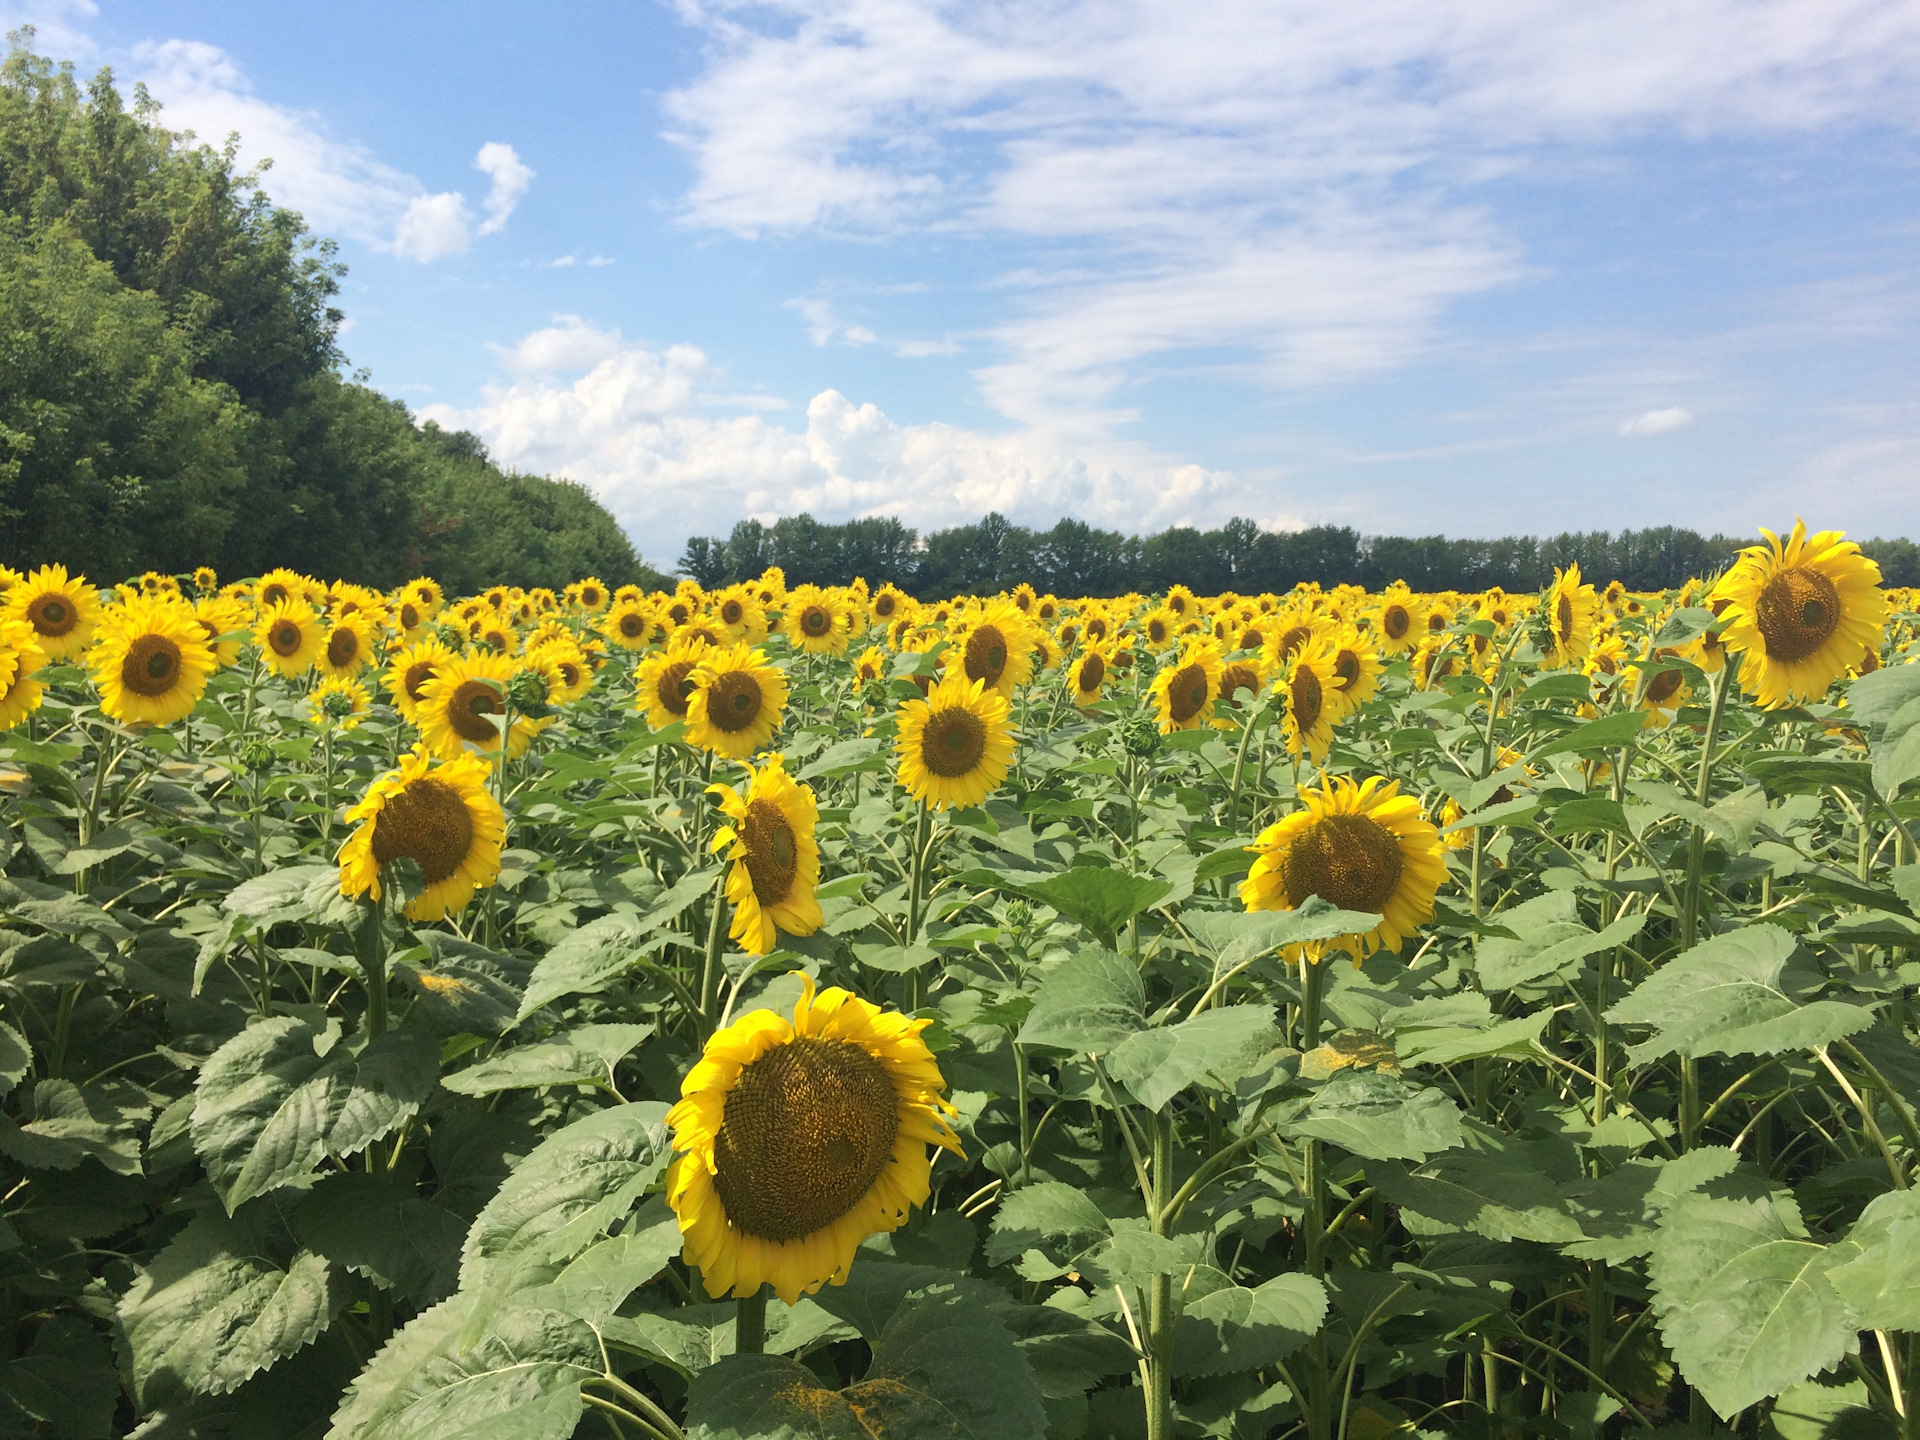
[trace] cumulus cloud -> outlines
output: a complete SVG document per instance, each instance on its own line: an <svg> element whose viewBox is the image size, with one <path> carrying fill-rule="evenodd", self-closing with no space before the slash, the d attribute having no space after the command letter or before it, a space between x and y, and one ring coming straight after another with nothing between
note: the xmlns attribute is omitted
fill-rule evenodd
<svg viewBox="0 0 1920 1440"><path fill-rule="evenodd" d="M1695 417L1690 411L1678 406L1649 410L1622 423L1619 427L1619 433L1623 436L1650 436L1670 433L1686 428L1693 423Z"/></svg>
<svg viewBox="0 0 1920 1440"><path fill-rule="evenodd" d="M1046 523L1064 512L1127 528L1175 523L1207 512L1231 478L1134 447L1088 452L1034 430L994 435L942 423L905 425L832 389L817 393L807 406L804 430L773 423L764 413L780 402L725 394L723 371L695 346L648 349L572 315L563 316L496 353L518 379L486 388L477 407L428 406L420 418L480 433L497 459L522 469L578 479L600 496L648 555L671 557L688 534L724 530L743 514L773 517L805 510L825 519L891 514L919 528L971 521L990 510Z"/></svg>
<svg viewBox="0 0 1920 1440"><path fill-rule="evenodd" d="M240 166L271 165L263 185L276 202L301 212L315 230L347 237L378 250L425 263L464 253L476 235L492 234L503 226L534 176L509 145L491 141L480 148L475 165L492 179L477 230L468 200L458 191L431 192L419 179L387 163L358 142L338 137L320 113L276 104L257 95L246 75L225 51L204 42L174 39L135 48L139 77L163 107L161 120L171 128L192 130L202 142L218 145L237 132Z"/></svg>

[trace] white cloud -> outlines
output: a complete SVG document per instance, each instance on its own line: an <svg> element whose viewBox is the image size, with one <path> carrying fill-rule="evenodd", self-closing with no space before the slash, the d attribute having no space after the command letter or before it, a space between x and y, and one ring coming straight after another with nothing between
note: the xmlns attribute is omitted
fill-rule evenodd
<svg viewBox="0 0 1920 1440"><path fill-rule="evenodd" d="M718 388L725 376L702 351L688 345L649 350L569 314L497 353L519 379L487 388L477 407L428 406L420 418L480 433L497 459L524 470L576 478L600 496L648 555L676 552L685 535L725 529L743 514L769 518L805 510L827 520L886 513L922 529L975 520L989 509L1047 524L1063 512L1131 530L1208 517L1230 478L1135 447L1080 450L1035 430L997 436L942 423L904 425L831 389L819 392L808 405L804 432L772 423L760 413L781 404L771 397L726 395Z"/></svg>
<svg viewBox="0 0 1920 1440"><path fill-rule="evenodd" d="M671 135L697 167L683 220L748 236L784 232L935 233L1042 246L1055 271L1036 287L1009 286L1002 316L983 330L1005 353L980 376L987 398L1013 418L1097 433L1130 415L1114 398L1146 369L1227 348L1256 380L1287 387L1389 370L1431 351L1452 306L1528 276L1519 243L1486 215L1485 181L1519 174L1553 181L1569 156L1660 135L1745 138L1859 123L1912 127L1911 95L1920 75L1920 7L1911 0L1616 0L1597 6L1528 4L1525 0L1226 0L1199 8L1148 0L1069 0L1041 7L1005 0L958 6L908 0L680 0L680 13L710 39L708 69L666 99Z"/></svg>
<svg viewBox="0 0 1920 1440"><path fill-rule="evenodd" d="M226 52L205 42L174 39L135 47L138 76L162 105L162 124L193 131L202 142L218 146L237 132L241 168L270 163L263 186L277 203L299 211L319 233L344 236L381 251L426 263L466 252L476 232L469 204L459 191L431 192L419 179L387 163L358 142L337 137L321 113L278 105L255 94L250 81ZM493 141L481 147L475 164L493 179L477 234L488 235L502 227L534 175L509 145Z"/></svg>
<svg viewBox="0 0 1920 1440"><path fill-rule="evenodd" d="M1691 426L1695 417L1691 412L1681 407L1667 407L1648 411L1624 422L1619 427L1619 433L1623 436L1647 436L1671 433Z"/></svg>
<svg viewBox="0 0 1920 1440"><path fill-rule="evenodd" d="M534 178L535 172L523 163L512 146L501 142L489 142L480 147L474 166L491 177L491 188L483 203L487 218L478 229L481 235L493 234L502 229Z"/></svg>

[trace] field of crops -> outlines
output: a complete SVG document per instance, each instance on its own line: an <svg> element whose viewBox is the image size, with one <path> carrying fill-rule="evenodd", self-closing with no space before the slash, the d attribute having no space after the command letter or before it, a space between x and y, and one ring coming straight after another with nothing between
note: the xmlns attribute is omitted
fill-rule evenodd
<svg viewBox="0 0 1920 1440"><path fill-rule="evenodd" d="M761 580L708 594L496 589L462 600L423 580L389 594L279 571L241 583L151 574L104 591L56 567L0 574L0 1281L0 1435L551 1440L567 1437L1073 1437L1705 1434L1920 1437L1920 1057L1909 1035L1920 933L1920 665L1905 664L1920 616L1848 542L1797 528L1670 595L1598 591L1571 571L1543 595L1370 593L924 598Z"/></svg>

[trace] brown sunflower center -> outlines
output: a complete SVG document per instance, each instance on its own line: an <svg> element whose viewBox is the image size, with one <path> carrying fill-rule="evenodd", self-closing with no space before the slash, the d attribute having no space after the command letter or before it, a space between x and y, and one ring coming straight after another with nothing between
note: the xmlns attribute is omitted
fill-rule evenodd
<svg viewBox="0 0 1920 1440"><path fill-rule="evenodd" d="M500 693L493 684L478 678L463 680L456 688L447 706L448 722L457 734L464 740L483 745L499 741L500 733L488 717L502 712Z"/></svg>
<svg viewBox="0 0 1920 1440"><path fill-rule="evenodd" d="M1240 636L1237 648L1245 650L1257 650L1264 644L1264 637L1258 627L1249 626L1244 628Z"/></svg>
<svg viewBox="0 0 1920 1440"><path fill-rule="evenodd" d="M39 635L58 638L72 631L78 622L78 610L65 596L55 593L39 595L28 606L28 618Z"/></svg>
<svg viewBox="0 0 1920 1440"><path fill-rule="evenodd" d="M1289 690L1290 704L1296 727L1302 733L1312 730L1320 721L1324 705L1324 693L1319 677L1311 668L1302 663L1290 681Z"/></svg>
<svg viewBox="0 0 1920 1440"><path fill-rule="evenodd" d="M882 593L874 602L874 613L881 619L889 619L893 616L896 606L895 598L891 595Z"/></svg>
<svg viewBox="0 0 1920 1440"><path fill-rule="evenodd" d="M798 845L790 821L778 805L767 799L756 799L748 803L746 818L740 829L748 851L745 861L756 899L763 905L774 905L784 900L791 891L798 872Z"/></svg>
<svg viewBox="0 0 1920 1440"><path fill-rule="evenodd" d="M1086 628L1087 639L1097 642L1104 640L1108 634L1108 627L1105 621L1098 618L1089 621Z"/></svg>
<svg viewBox="0 0 1920 1440"><path fill-rule="evenodd" d="M303 635L301 628L293 621L283 621L273 626L268 638L269 645L275 653L283 658L290 658L298 653L302 645Z"/></svg>
<svg viewBox="0 0 1920 1440"><path fill-rule="evenodd" d="M598 608L602 598L601 593L597 588L589 586L583 588L581 592L581 599L584 606L590 609Z"/></svg>
<svg viewBox="0 0 1920 1440"><path fill-rule="evenodd" d="M474 838L473 818L459 790L432 775L414 780L383 803L375 821L372 849L376 862L383 866L399 858L410 858L420 866L425 882L433 885L452 876L467 857Z"/></svg>
<svg viewBox="0 0 1920 1440"><path fill-rule="evenodd" d="M643 617L631 612L620 615L618 622L618 629L623 638L631 640L639 639L646 632L646 625Z"/></svg>
<svg viewBox="0 0 1920 1440"><path fill-rule="evenodd" d="M141 634L130 643L121 667L121 683L126 689L144 697L155 698L168 695L174 690L180 675L182 655L178 644L170 637L154 634Z"/></svg>
<svg viewBox="0 0 1920 1440"><path fill-rule="evenodd" d="M1772 577L1762 589L1755 608L1755 622L1764 640L1767 658L1787 662L1802 660L1818 651L1833 636L1842 615L1839 595L1832 580L1818 571L1804 566L1791 566Z"/></svg>
<svg viewBox="0 0 1920 1440"><path fill-rule="evenodd" d="M984 756L987 736L985 722L969 710L955 707L936 711L926 722L921 744L922 760L927 769L942 777L953 778L968 775L978 766Z"/></svg>
<svg viewBox="0 0 1920 1440"><path fill-rule="evenodd" d="M1334 676L1338 679L1342 690L1350 689L1360 679L1363 668L1360 656L1355 650L1343 648L1336 653L1332 668Z"/></svg>
<svg viewBox="0 0 1920 1440"><path fill-rule="evenodd" d="M808 606L802 611L801 626L804 632L810 636L818 637L829 633L832 627L832 616L823 606Z"/></svg>
<svg viewBox="0 0 1920 1440"><path fill-rule="evenodd" d="M1575 614L1572 598L1563 592L1557 598L1555 612L1555 634L1562 645L1566 644L1573 638L1575 623Z"/></svg>
<svg viewBox="0 0 1920 1440"><path fill-rule="evenodd" d="M400 608L399 617L401 628L405 630L411 630L418 627L423 618L418 608L410 602L404 602Z"/></svg>
<svg viewBox="0 0 1920 1440"><path fill-rule="evenodd" d="M1147 635L1150 641L1156 645L1164 643L1168 633L1168 628L1163 620L1156 618L1149 620L1147 627Z"/></svg>
<svg viewBox="0 0 1920 1440"><path fill-rule="evenodd" d="M360 647L359 638L353 630L345 627L337 627L329 637L326 649L328 664L335 668L341 668L352 662L358 655Z"/></svg>
<svg viewBox="0 0 1920 1440"><path fill-rule="evenodd" d="M1317 820L1294 840L1283 861L1282 876L1290 903L1296 907L1315 895L1344 909L1379 914L1393 893L1402 873L1403 859L1396 837L1379 823L1364 815L1329 815Z"/></svg>
<svg viewBox="0 0 1920 1440"><path fill-rule="evenodd" d="M764 705L763 691L758 680L749 672L736 670L719 673L707 690L707 714L710 722L727 733L735 733L749 727L760 715Z"/></svg>
<svg viewBox="0 0 1920 1440"><path fill-rule="evenodd" d="M571 690L579 686L583 677L582 672L577 664L569 660L563 660L558 662L556 667L561 677L562 683L566 689Z"/></svg>
<svg viewBox="0 0 1920 1440"><path fill-rule="evenodd" d="M1411 614L1403 605L1393 604L1383 609L1381 622L1383 632L1391 638L1397 640L1405 636L1411 628Z"/></svg>
<svg viewBox="0 0 1920 1440"><path fill-rule="evenodd" d="M731 625L740 624L744 619L745 613L743 604L737 599L729 599L724 602L720 608L720 616L725 624Z"/></svg>
<svg viewBox="0 0 1920 1440"><path fill-rule="evenodd" d="M1104 660L1098 653L1085 656L1080 665L1077 680L1077 688L1084 693L1094 693L1105 679L1106 665Z"/></svg>
<svg viewBox="0 0 1920 1440"><path fill-rule="evenodd" d="M690 660L681 660L669 664L660 672L656 685L656 696L663 707L673 715L684 716L687 712L687 702L690 691L686 681L696 662Z"/></svg>
<svg viewBox="0 0 1920 1440"><path fill-rule="evenodd" d="M995 625L983 624L968 636L965 647L964 668L969 679L984 681L988 688L996 687L1007 665L1008 655L1007 642L1002 631Z"/></svg>
<svg viewBox="0 0 1920 1440"><path fill-rule="evenodd" d="M282 584L276 582L263 588L260 597L260 603L266 607L271 607L285 602L291 598L288 589Z"/></svg>
<svg viewBox="0 0 1920 1440"><path fill-rule="evenodd" d="M1234 708L1238 708L1237 691L1243 689L1258 693L1258 677L1253 667L1244 663L1235 663L1226 666L1221 677L1219 698L1222 703Z"/></svg>
<svg viewBox="0 0 1920 1440"><path fill-rule="evenodd" d="M1679 669L1668 669L1653 676L1647 685L1645 698L1648 703L1658 706L1664 705L1680 688L1684 675Z"/></svg>
<svg viewBox="0 0 1920 1440"><path fill-rule="evenodd" d="M1167 692L1170 717L1177 723L1184 724L1194 718L1205 705L1209 697L1209 686L1204 668L1196 663L1181 667L1170 680Z"/></svg>
<svg viewBox="0 0 1920 1440"><path fill-rule="evenodd" d="M403 677L403 689L410 700L418 704L422 698L422 688L428 680L432 679L436 672L433 662L421 659L408 667Z"/></svg>
<svg viewBox="0 0 1920 1440"><path fill-rule="evenodd" d="M822 1230L851 1210L879 1176L890 1159L899 1124L895 1093L884 1066L861 1047L847 1042L808 1037L775 1047L744 1068L726 1098L723 1123L715 1142L715 1184L730 1221L743 1233L772 1241L795 1240Z"/></svg>

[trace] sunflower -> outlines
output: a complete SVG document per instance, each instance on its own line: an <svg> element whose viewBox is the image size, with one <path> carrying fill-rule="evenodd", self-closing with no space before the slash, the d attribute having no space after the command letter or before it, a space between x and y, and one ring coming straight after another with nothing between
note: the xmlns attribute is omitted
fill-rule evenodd
<svg viewBox="0 0 1920 1440"><path fill-rule="evenodd" d="M394 656L382 677L382 683L397 710L411 723L419 725L423 686L439 671L455 659L454 652L436 638L428 638L412 644Z"/></svg>
<svg viewBox="0 0 1920 1440"><path fill-rule="evenodd" d="M599 632L616 646L629 651L637 651L645 648L651 643L656 627L656 623L653 606L644 600L627 601L623 600L615 603L598 623Z"/></svg>
<svg viewBox="0 0 1920 1440"><path fill-rule="evenodd" d="M502 730L492 717L507 713L505 691L517 668L508 657L480 653L453 657L421 685L417 711L423 746L446 759L460 756L468 744L488 753L500 749ZM517 717L508 748L509 757L517 758L546 723Z"/></svg>
<svg viewBox="0 0 1920 1440"><path fill-rule="evenodd" d="M243 650L245 634L248 627L248 614L244 605L223 595L203 593L192 604L193 613L214 653L217 666L223 669L237 663Z"/></svg>
<svg viewBox="0 0 1920 1440"><path fill-rule="evenodd" d="M364 613L355 611L339 615L325 627L321 644L314 663L325 678L352 678L373 659L372 627Z"/></svg>
<svg viewBox="0 0 1920 1440"><path fill-rule="evenodd" d="M1463 659L1446 638L1422 643L1413 654L1409 669L1416 688L1425 689L1436 688L1441 680L1461 674L1463 670Z"/></svg>
<svg viewBox="0 0 1920 1440"><path fill-rule="evenodd" d="M1340 688L1341 699L1349 710L1356 709L1375 696L1383 668L1380 657L1357 628L1350 625L1341 629L1334 637L1334 677Z"/></svg>
<svg viewBox="0 0 1920 1440"><path fill-rule="evenodd" d="M590 614L599 612L609 604L609 593L606 586L596 577L587 577L569 588L569 600L580 609Z"/></svg>
<svg viewBox="0 0 1920 1440"><path fill-rule="evenodd" d="M276 674L290 678L303 675L312 668L324 645L327 627L304 599L283 602L264 612L253 632L253 638L260 648L261 657Z"/></svg>
<svg viewBox="0 0 1920 1440"><path fill-rule="evenodd" d="M549 703L559 705L571 703L585 696L592 687L594 676L593 668L586 654L571 636L560 635L549 637L527 647L524 660L547 676L549 684Z"/></svg>
<svg viewBox="0 0 1920 1440"><path fill-rule="evenodd" d="M1182 619L1188 618L1192 614L1195 604L1195 596L1189 588L1181 584L1175 584L1168 590L1163 607Z"/></svg>
<svg viewBox="0 0 1920 1440"><path fill-rule="evenodd" d="M1067 672L1075 704L1083 708L1093 704L1099 700L1102 687L1111 674L1110 657L1105 647L1098 644L1089 644L1075 659Z"/></svg>
<svg viewBox="0 0 1920 1440"><path fill-rule="evenodd" d="M1666 728L1691 697L1684 671L1676 666L1647 675L1640 666L1628 666L1623 679L1636 705L1646 713L1644 728ZM1670 661L1679 657L1679 652L1668 647L1653 651L1652 661Z"/></svg>
<svg viewBox="0 0 1920 1440"><path fill-rule="evenodd" d="M44 697L44 686L33 676L49 662L34 628L26 621L0 615L0 731L13 729L40 707Z"/></svg>
<svg viewBox="0 0 1920 1440"><path fill-rule="evenodd" d="M349 730L357 728L360 721L370 710L370 697L364 685L357 679L346 676L334 676L326 679L309 693L309 715L313 723L323 729L334 728Z"/></svg>
<svg viewBox="0 0 1920 1440"><path fill-rule="evenodd" d="M1331 637L1318 635L1296 650L1284 673L1280 687L1287 700L1282 732L1291 755L1307 754L1317 763L1324 763L1336 726L1350 710L1336 670L1337 648Z"/></svg>
<svg viewBox="0 0 1920 1440"><path fill-rule="evenodd" d="M819 852L814 836L819 816L813 789L795 782L784 770L783 757L775 752L757 770L748 762L747 797L723 783L708 786L730 823L718 831L710 848L716 853L725 849L732 866L726 879L726 896L734 908L729 935L751 955L769 954L776 943L776 929L800 936L811 935L825 920L814 893L820 875Z"/></svg>
<svg viewBox="0 0 1920 1440"><path fill-rule="evenodd" d="M408 583L403 590L403 598L419 606L429 620L437 615L445 604L444 590L436 580L423 576Z"/></svg>
<svg viewBox="0 0 1920 1440"><path fill-rule="evenodd" d="M912 600L891 583L886 583L875 593L870 602L870 608L875 620L883 624L890 624L904 611L912 608Z"/></svg>
<svg viewBox="0 0 1920 1440"><path fill-rule="evenodd" d="M1004 777L1013 754L1013 736L1008 720L1011 706L1005 696L963 673L950 673L929 688L925 698L906 701L899 710L896 743L899 783L916 799L939 809L979 805Z"/></svg>
<svg viewBox="0 0 1920 1440"><path fill-rule="evenodd" d="M107 615L86 661L100 695L101 712L127 724L170 724L191 714L216 666L215 658L190 607L177 599L136 597Z"/></svg>
<svg viewBox="0 0 1920 1440"><path fill-rule="evenodd" d="M210 594L218 589L218 574L212 567L203 565L195 568L192 574L192 582L196 591L202 595Z"/></svg>
<svg viewBox="0 0 1920 1440"><path fill-rule="evenodd" d="M80 655L90 643L102 613L98 590L81 575L70 576L64 566L53 564L31 571L7 592L6 613L29 624L37 634L39 645L52 661Z"/></svg>
<svg viewBox="0 0 1920 1440"><path fill-rule="evenodd" d="M1798 518L1787 540L1763 529L1768 543L1747 548L1714 589L1715 598L1728 600L1720 635L1728 650L1745 650L1749 660L1741 669L1741 684L1768 709L1822 696L1869 647L1877 651L1883 638L1886 605L1878 566L1837 530L1808 535Z"/></svg>
<svg viewBox="0 0 1920 1440"><path fill-rule="evenodd" d="M1327 623L1310 614L1295 612L1283 616L1264 627L1264 637L1260 649L1264 666L1271 672L1279 673L1284 670L1295 653L1318 634L1327 629Z"/></svg>
<svg viewBox="0 0 1920 1440"><path fill-rule="evenodd" d="M1497 631L1504 631L1515 617L1517 610L1514 602L1500 587L1493 587L1482 595L1475 608L1476 617L1492 623Z"/></svg>
<svg viewBox="0 0 1920 1440"><path fill-rule="evenodd" d="M920 1033L932 1022L882 1010L836 987L816 994L813 980L804 973L791 1021L771 1010L754 1010L710 1038L668 1117L678 1155L669 1173L667 1195L683 1233L685 1262L698 1268L709 1296L751 1297L768 1283L789 1305L826 1283L844 1284L860 1244L868 1235L896 1230L930 1196L929 1144L962 1153L942 1114L956 1113L940 1097L946 1084Z"/></svg>
<svg viewBox="0 0 1920 1440"><path fill-rule="evenodd" d="M1179 614L1163 606L1149 611L1139 622L1139 633L1151 649L1162 650L1172 644L1178 635L1181 618Z"/></svg>
<svg viewBox="0 0 1920 1440"><path fill-rule="evenodd" d="M1015 687L1032 679L1036 637L1024 615L1009 602L997 602L959 624L953 636L963 671L968 679L981 681L1004 696L1011 696ZM957 652L951 649L947 654L950 660Z"/></svg>
<svg viewBox="0 0 1920 1440"><path fill-rule="evenodd" d="M787 598L784 629L792 646L808 653L821 653L844 656L850 633L845 612L827 592L811 585L803 585L792 591Z"/></svg>
<svg viewBox="0 0 1920 1440"><path fill-rule="evenodd" d="M686 675L691 688L686 697L686 741L728 759L745 759L767 745L780 722L789 691L784 671L767 663L765 652L743 644L703 650L698 664Z"/></svg>
<svg viewBox="0 0 1920 1440"><path fill-rule="evenodd" d="M1383 593L1374 620L1374 629L1379 637L1381 650L1387 655L1396 656L1411 650L1424 632L1424 616L1415 599L1404 584L1397 582Z"/></svg>
<svg viewBox="0 0 1920 1440"><path fill-rule="evenodd" d="M1267 673L1256 657L1251 659L1229 660L1224 663L1215 700L1215 716L1212 724L1224 730L1239 730L1245 718L1238 695L1241 690L1249 691L1256 709L1267 686Z"/></svg>
<svg viewBox="0 0 1920 1440"><path fill-rule="evenodd" d="M636 706L646 714L650 728L657 730L687 720L692 671L700 662L707 647L702 642L675 639L663 650L650 655L638 668Z"/></svg>
<svg viewBox="0 0 1920 1440"><path fill-rule="evenodd" d="M1357 961L1380 946L1398 953L1404 940L1433 915L1433 900L1446 874L1442 841L1416 799L1398 794L1398 784L1374 776L1357 785L1346 777L1323 777L1320 787L1303 788L1298 795L1305 808L1269 826L1248 849L1257 855L1239 892L1247 910L1288 910L1316 895L1342 909L1379 914L1382 920L1373 929L1299 947L1300 958L1317 961L1328 947L1347 950Z"/></svg>
<svg viewBox="0 0 1920 1440"><path fill-rule="evenodd" d="M1177 660L1161 670L1152 683L1151 692L1156 705L1159 727L1162 734L1202 727L1211 721L1224 665L1217 645L1210 640L1193 640L1186 644Z"/></svg>
<svg viewBox="0 0 1920 1440"><path fill-rule="evenodd" d="M1030 615L1038 601L1037 592L1031 584L1023 581L1017 584L1007 597L1011 604L1023 615Z"/></svg>
<svg viewBox="0 0 1920 1440"><path fill-rule="evenodd" d="M398 767L377 778L346 818L358 827L339 850L340 894L380 901L383 867L400 858L412 859L420 868L425 888L406 906L406 917L417 922L437 920L465 906L478 889L492 885L499 874L505 827L504 812L488 787L489 765L477 756L462 754L437 765L424 745L401 759Z"/></svg>
<svg viewBox="0 0 1920 1440"><path fill-rule="evenodd" d="M311 603L311 595L317 583L298 572L285 568L275 568L261 576L255 587L256 602L263 611L291 602L298 601Z"/></svg>
<svg viewBox="0 0 1920 1440"><path fill-rule="evenodd" d="M690 642L700 642L711 648L721 648L730 643L726 628L705 622L700 616L691 621L675 628L671 638Z"/></svg>
<svg viewBox="0 0 1920 1440"><path fill-rule="evenodd" d="M752 646L764 642L768 632L765 611L747 586L734 586L715 595L709 614L712 622L721 627L734 642L744 641Z"/></svg>
<svg viewBox="0 0 1920 1440"><path fill-rule="evenodd" d="M1103 644L1111 638L1112 626L1108 617L1103 613L1096 612L1087 616L1083 629L1083 636L1086 642L1092 644Z"/></svg>
<svg viewBox="0 0 1920 1440"><path fill-rule="evenodd" d="M1579 566L1575 563L1562 570L1556 569L1555 579L1543 598L1542 611L1549 643L1543 647L1542 664L1548 668L1568 668L1583 663L1592 645L1595 619L1601 604L1593 586L1582 583Z"/></svg>

